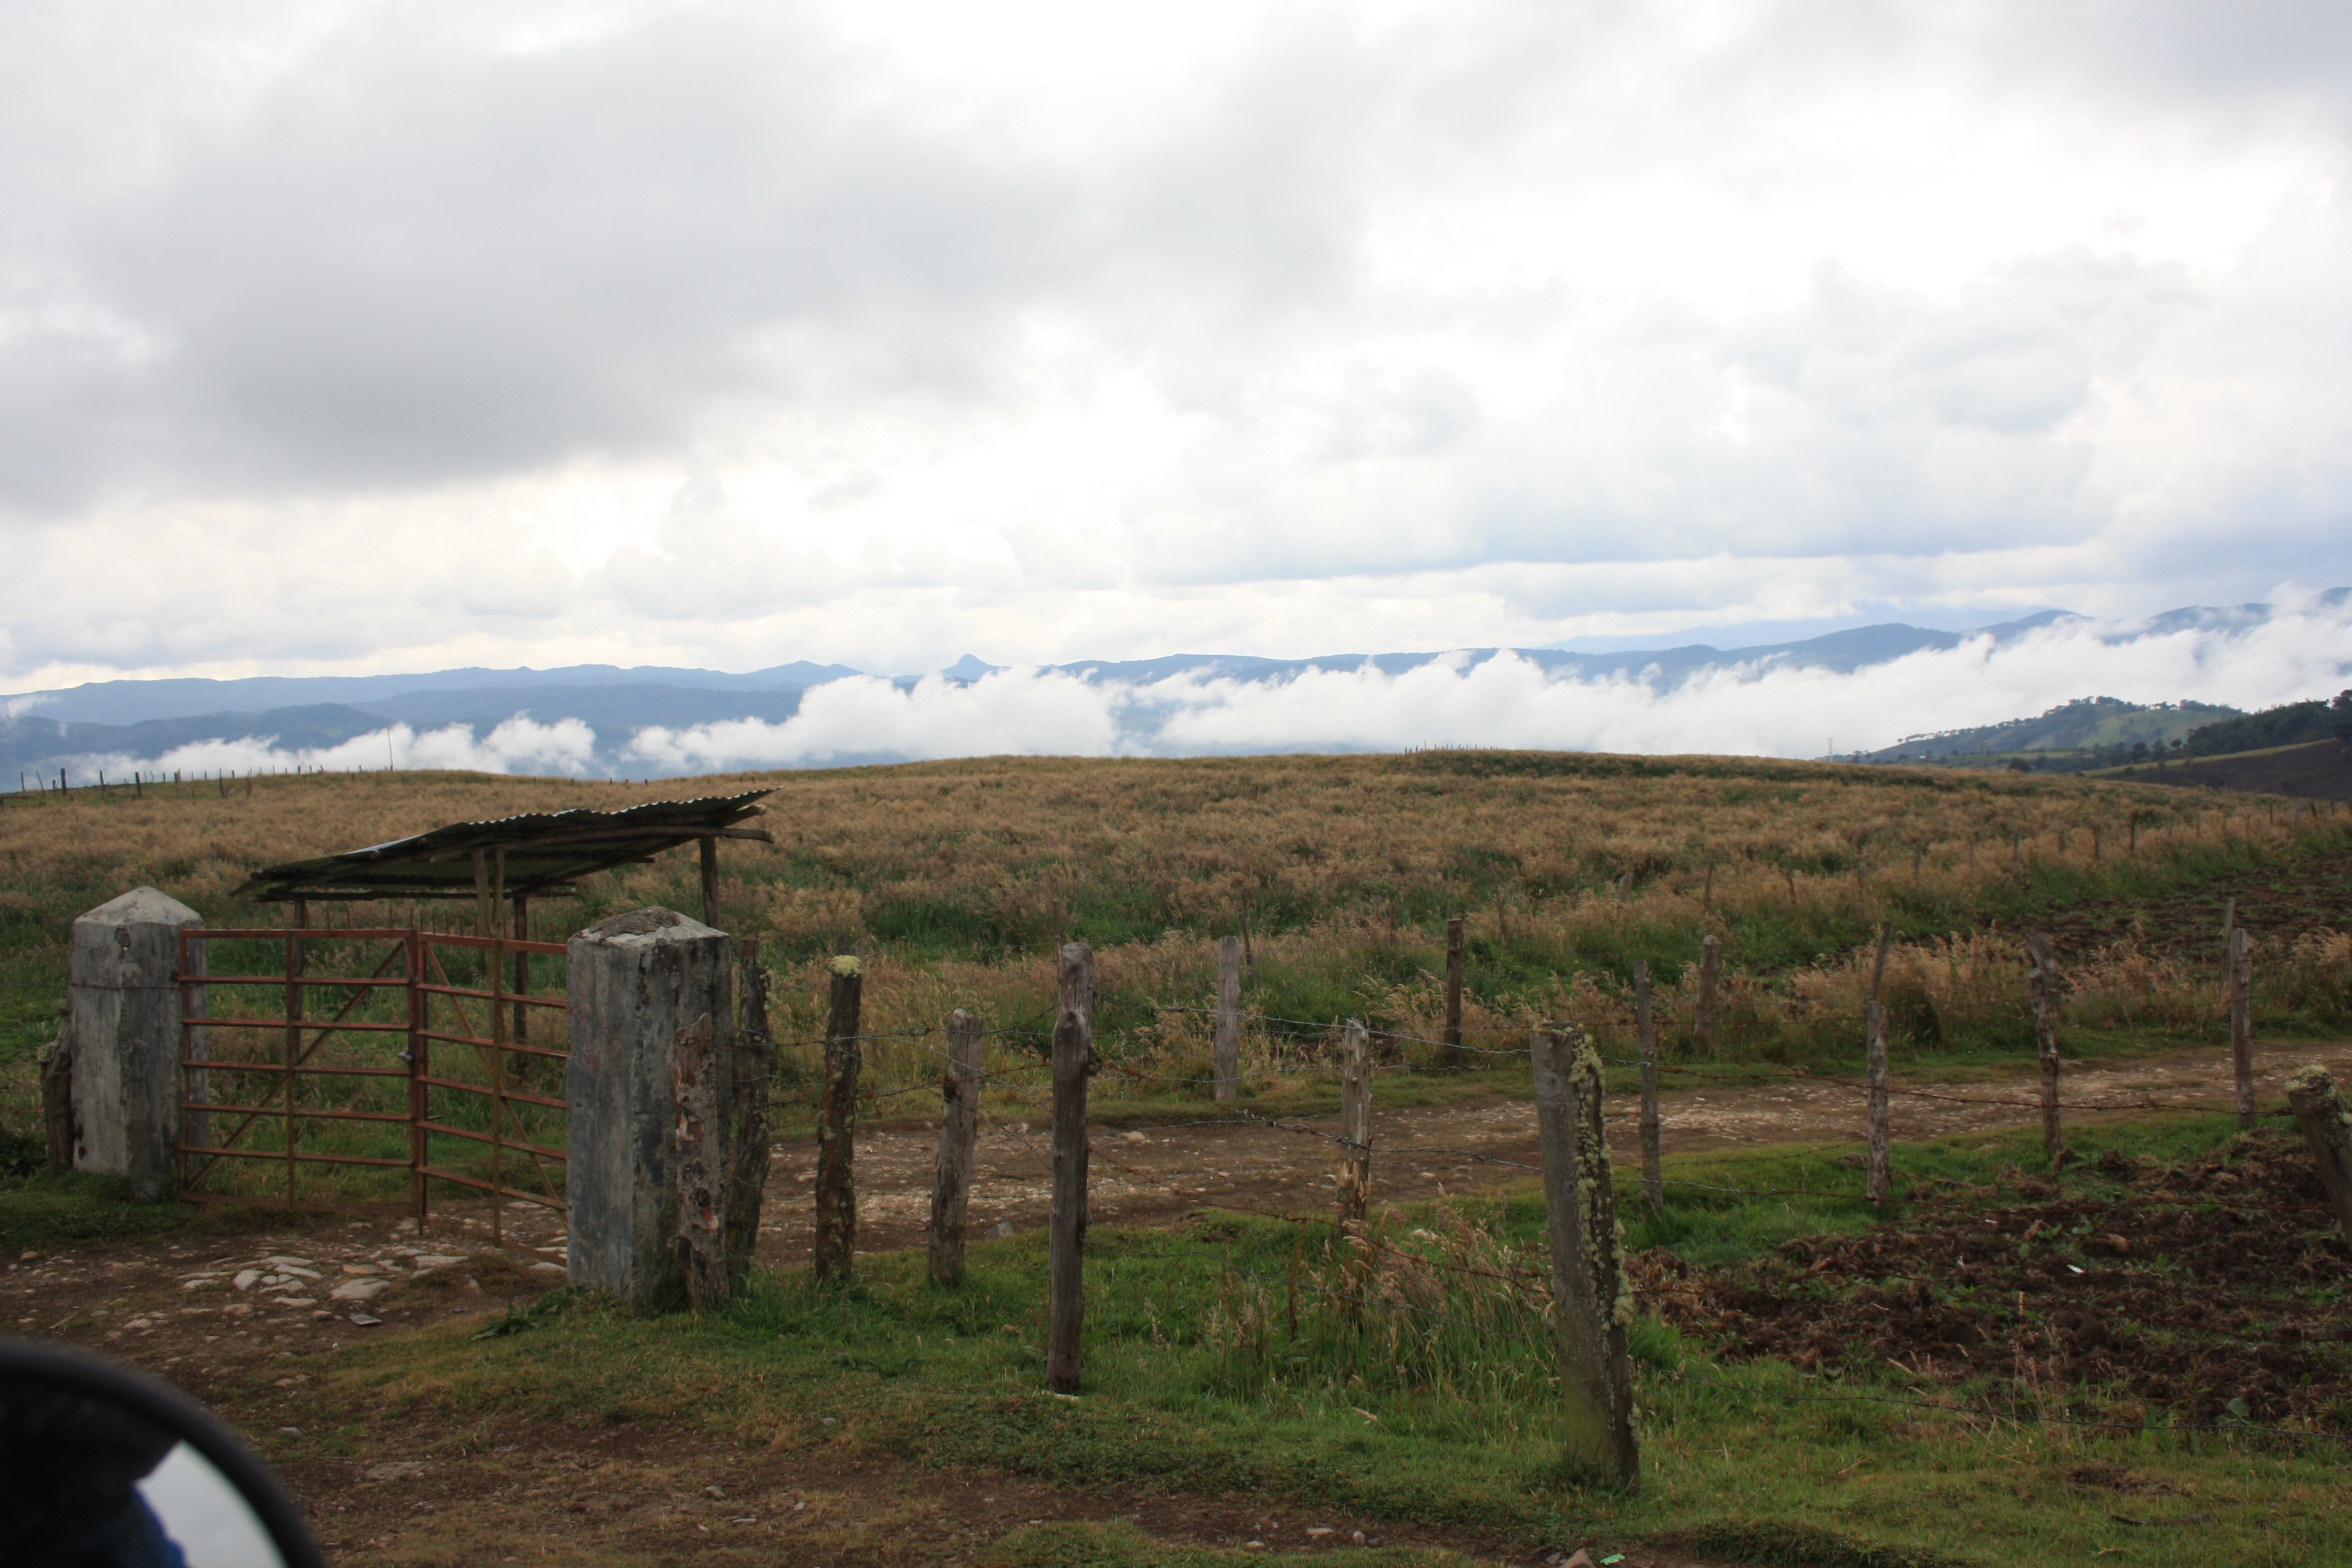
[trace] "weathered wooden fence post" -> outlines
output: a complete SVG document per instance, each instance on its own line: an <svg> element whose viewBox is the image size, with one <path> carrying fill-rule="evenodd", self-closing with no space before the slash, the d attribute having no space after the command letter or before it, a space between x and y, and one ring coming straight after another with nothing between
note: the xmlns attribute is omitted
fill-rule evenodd
<svg viewBox="0 0 2352 1568"><path fill-rule="evenodd" d="M177 983L184 931L203 925L196 912L152 887L141 887L79 916L71 925L68 955L68 1010L63 1047L69 1074L75 1168L125 1176L135 1197L148 1201L173 1190L175 1146L183 1131L184 1008L193 1005L202 1016L204 991ZM205 1100L202 1069L189 1073L187 1100ZM203 944L195 944L191 963L202 959Z"/></svg>
<svg viewBox="0 0 2352 1568"><path fill-rule="evenodd" d="M2042 1117L2045 1153L2054 1172L2068 1153L2063 1141L2060 1105L2060 1058L2057 1034L2063 980L2046 934L2033 931L2026 938L2032 964L2029 977L2032 1011L2034 1022L2040 1072L2040 1104Z"/></svg>
<svg viewBox="0 0 2352 1568"><path fill-rule="evenodd" d="M1087 1102L1092 1050L1092 953L1085 942L1065 943L1059 954L1060 998L1053 1037L1052 1191L1049 1229L1047 1384L1055 1393L1076 1394L1082 1368L1083 1255L1088 1215L1087 1184L1089 1151Z"/></svg>
<svg viewBox="0 0 2352 1568"><path fill-rule="evenodd" d="M1883 1204L1889 1194L1890 1182L1887 1168L1889 1137L1886 1041L1887 1015L1880 997L1892 939L1892 921L1881 921L1864 1016L1867 1125L1865 1175L1865 1201Z"/></svg>
<svg viewBox="0 0 2352 1568"><path fill-rule="evenodd" d="M1371 1171L1370 1088L1370 1035L1362 1020L1351 1017L1343 1031L1339 1138L1342 1141L1342 1154L1337 1178L1337 1219L1343 1228L1349 1221L1360 1225L1367 1216Z"/></svg>
<svg viewBox="0 0 2352 1568"><path fill-rule="evenodd" d="M39 1082L48 1170L58 1173L73 1169L75 1133L72 1095L72 1068L71 1036L69 1030L62 1028L40 1061Z"/></svg>
<svg viewBox="0 0 2352 1568"><path fill-rule="evenodd" d="M1461 916L1448 918L1445 933L1445 1013L1441 1065L1448 1070L1458 1070L1463 1063L1462 1031L1465 944L1465 921Z"/></svg>
<svg viewBox="0 0 2352 1568"><path fill-rule="evenodd" d="M566 1064L569 1276L574 1284L614 1291L635 1309L655 1308L675 1301L686 1289L680 1256L678 1110L672 1057L682 1035L706 1016L712 1035L711 1089L721 1118L730 1100L732 945L727 936L675 911L653 907L607 918L570 939L566 978L572 1050Z"/></svg>
<svg viewBox="0 0 2352 1568"><path fill-rule="evenodd" d="M982 1082L984 1029L978 1016L960 1008L950 1016L945 1028L948 1051L942 1083L942 1111L928 1237L929 1278L943 1286L958 1286L964 1277L965 1232Z"/></svg>
<svg viewBox="0 0 2352 1568"><path fill-rule="evenodd" d="M1693 1024L1693 1045L1695 1054L1711 1054L1715 1041L1722 945L1720 938L1710 933L1702 940Z"/></svg>
<svg viewBox="0 0 2352 1568"><path fill-rule="evenodd" d="M1238 1092L1243 972L1242 942L1236 935L1221 938L1218 946L1218 981L1213 1067L1213 1100L1218 1103L1233 1102Z"/></svg>
<svg viewBox="0 0 2352 1568"><path fill-rule="evenodd" d="M2305 1068L2291 1077L2285 1086L2289 1105L2308 1148L2338 1224L2347 1243L2352 1243L2352 1121L2347 1121L2346 1108L2329 1072L2316 1064Z"/></svg>
<svg viewBox="0 0 2352 1568"><path fill-rule="evenodd" d="M772 1092L772 1043L767 1007L767 976L760 959L760 938L755 933L740 939L737 973L738 1024L735 1033L730 1134L732 1142L726 1206L726 1264L731 1278L750 1269L755 1255L771 1161L769 1110Z"/></svg>
<svg viewBox="0 0 2352 1568"><path fill-rule="evenodd" d="M1532 1030L1529 1042L1538 1119L1566 1428L1566 1457L1570 1467L1601 1474L1628 1488L1638 1486L1638 1455L1633 1426L1632 1377L1625 1334L1633 1314L1615 1215L1610 1159L1603 1135L1601 1063L1580 1028L1563 1026Z"/></svg>
<svg viewBox="0 0 2352 1568"><path fill-rule="evenodd" d="M856 1100L861 1066L862 965L856 956L845 954L832 959L823 1087L818 1116L818 1167L815 1189L814 1271L820 1279L847 1280L853 1273L856 1221L854 1163Z"/></svg>
<svg viewBox="0 0 2352 1568"><path fill-rule="evenodd" d="M2232 924L2229 934L2228 955L2229 986L2229 1016L2234 1081L2235 1110L2242 1131L2252 1131L2256 1122L2252 1069L2252 973L2250 942L2245 929Z"/></svg>
<svg viewBox="0 0 2352 1568"><path fill-rule="evenodd" d="M1650 971L1645 961L1637 961L1633 969L1638 1048L1641 1079L1640 1134L1643 1163L1643 1200L1653 1212L1664 1211L1657 1049Z"/></svg>
<svg viewBox="0 0 2352 1568"><path fill-rule="evenodd" d="M677 1142L676 1180L679 1217L677 1241L681 1269L688 1304L698 1311L723 1304L728 1289L726 1188L728 1163L719 1115L718 1046L710 1015L704 1014L677 1033L670 1056Z"/></svg>
<svg viewBox="0 0 2352 1568"><path fill-rule="evenodd" d="M1887 1008L1874 997L1865 1004L1865 1038L1868 1125L1864 1197L1873 1204L1885 1204L1890 1195L1889 1149L1891 1132L1887 1056Z"/></svg>

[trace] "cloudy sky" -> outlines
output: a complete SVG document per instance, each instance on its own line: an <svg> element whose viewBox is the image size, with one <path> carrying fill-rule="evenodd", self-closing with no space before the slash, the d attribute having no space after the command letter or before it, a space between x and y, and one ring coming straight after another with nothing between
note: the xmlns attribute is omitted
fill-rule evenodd
<svg viewBox="0 0 2352 1568"><path fill-rule="evenodd" d="M884 670L1214 650L1273 655L1611 639L1891 617L1958 626L2048 605L2118 617L2352 583L2351 7L2337 4L656 4L16 3L0 26L0 690L128 674L328 673L605 660L751 668L802 658Z"/></svg>

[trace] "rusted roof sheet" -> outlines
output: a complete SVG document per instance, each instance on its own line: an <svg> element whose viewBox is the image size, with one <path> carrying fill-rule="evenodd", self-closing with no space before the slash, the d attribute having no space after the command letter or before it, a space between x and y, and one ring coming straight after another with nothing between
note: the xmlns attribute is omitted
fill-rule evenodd
<svg viewBox="0 0 2352 1568"><path fill-rule="evenodd" d="M730 796L648 803L614 812L580 809L446 826L416 836L345 853L260 868L236 889L236 895L264 900L473 897L477 888L475 853L504 853L502 888L507 896L528 896L570 887L578 878L646 859L671 848L710 837L772 840L767 832L738 825L763 812L758 802L772 791L761 790Z"/></svg>

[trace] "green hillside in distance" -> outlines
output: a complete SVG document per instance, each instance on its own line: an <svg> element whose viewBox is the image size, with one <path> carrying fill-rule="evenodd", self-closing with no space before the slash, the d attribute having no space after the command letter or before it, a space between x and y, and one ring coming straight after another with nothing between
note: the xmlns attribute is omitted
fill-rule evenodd
<svg viewBox="0 0 2352 1568"><path fill-rule="evenodd" d="M2114 765L2185 748L2188 736L2200 730L2244 717L2240 709L2189 700L2149 705L2100 696L2074 700L2040 714L1985 726L1908 736L1893 745L1854 756L1859 763L2004 768L2019 763L2033 771L2073 772Z"/></svg>

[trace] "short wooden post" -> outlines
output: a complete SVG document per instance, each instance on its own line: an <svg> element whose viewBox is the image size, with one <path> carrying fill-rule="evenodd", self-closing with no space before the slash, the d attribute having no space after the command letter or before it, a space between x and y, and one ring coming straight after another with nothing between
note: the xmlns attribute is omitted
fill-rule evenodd
<svg viewBox="0 0 2352 1568"><path fill-rule="evenodd" d="M1709 933L1702 941L1693 1025L1693 1044L1695 1054L1711 1054L1715 1040L1722 944L1718 937Z"/></svg>
<svg viewBox="0 0 2352 1568"><path fill-rule="evenodd" d="M1638 1047L1641 1079L1640 1133L1643 1162L1643 1186L1644 1201L1653 1212L1664 1212L1661 1142L1661 1120L1658 1095L1657 1041L1653 1006L1651 974L1646 962L1636 962L1633 972Z"/></svg>
<svg viewBox="0 0 2352 1568"><path fill-rule="evenodd" d="M1083 1254L1088 1217L1087 1184L1089 1150L1087 1103L1091 1058L1092 954L1086 942L1065 943L1059 954L1060 999L1053 1037L1052 1189L1049 1232L1047 1384L1055 1393L1076 1394L1080 1381L1083 1314Z"/></svg>
<svg viewBox="0 0 2352 1568"><path fill-rule="evenodd" d="M1336 1217L1342 1228L1351 1222L1360 1226L1367 1217L1371 1169L1370 1033L1361 1019L1350 1018L1343 1031L1339 1135L1343 1149L1337 1176Z"/></svg>
<svg viewBox="0 0 2352 1568"><path fill-rule="evenodd" d="M2255 1124L2255 1106L2252 1054L2252 1043L2251 984L2252 978L2250 942L2245 929L2232 925L2229 936L2229 1017L2234 1079L2235 1110L2242 1131L2252 1131Z"/></svg>
<svg viewBox="0 0 2352 1568"><path fill-rule="evenodd" d="M1638 1484L1638 1456L1633 1426L1632 1377L1625 1337L1633 1309L1623 1273L1608 1152L1602 1133L1601 1063L1580 1028L1563 1026L1531 1030L1529 1044L1538 1110L1565 1417L1567 1461L1571 1468L1598 1473L1630 1489Z"/></svg>
<svg viewBox="0 0 2352 1568"><path fill-rule="evenodd" d="M39 1079L48 1170L58 1173L70 1171L74 1165L75 1131L72 1089L73 1069L70 1031L62 1029L40 1062Z"/></svg>
<svg viewBox="0 0 2352 1568"><path fill-rule="evenodd" d="M725 1185L727 1164L719 1110L716 1036L709 1015L705 1014L678 1033L671 1056L672 1087L677 1110L677 1179L679 1217L677 1243L688 1304L698 1310L722 1305L727 1294Z"/></svg>
<svg viewBox="0 0 2352 1568"><path fill-rule="evenodd" d="M854 1168L856 1106L862 1059L860 1020L862 999L862 965L856 956L845 954L832 959L823 1089L818 1117L818 1167L815 1189L814 1271L819 1278L846 1281L853 1273L856 1220Z"/></svg>
<svg viewBox="0 0 2352 1568"><path fill-rule="evenodd" d="M950 1015L945 1030L948 1050L941 1090L942 1111L928 1237L929 1279L942 1286L957 1286L963 1280L966 1219L973 1161L982 1078L984 1029L978 1016L960 1008Z"/></svg>
<svg viewBox="0 0 2352 1568"><path fill-rule="evenodd" d="M2311 1154L2337 1223L2348 1244L2352 1242L2352 1122L2330 1074L2315 1063L2291 1076L2285 1086L2289 1105Z"/></svg>
<svg viewBox="0 0 2352 1568"><path fill-rule="evenodd" d="M2053 1170L2061 1166L2068 1152L2063 1142L2059 1096L2061 1066L2057 1034L2063 979L2046 935L2036 931L2028 935L2029 954L2033 963L2029 977L2040 1070L2040 1102L2042 1119L2045 1153Z"/></svg>
<svg viewBox="0 0 2352 1568"><path fill-rule="evenodd" d="M771 1166L770 1118L772 1044L767 1003L767 976L760 958L760 937L748 933L740 942L736 993L739 1021L734 1037L734 1066L730 1133L734 1144L729 1161L725 1258L730 1278L739 1277L751 1267L756 1252L765 1190Z"/></svg>
<svg viewBox="0 0 2352 1568"><path fill-rule="evenodd" d="M1443 1036L1442 1065L1448 1070L1458 1070L1463 1064L1462 1037L1462 996L1464 978L1465 922L1462 917L1449 917L1446 927L1445 1018Z"/></svg>
<svg viewBox="0 0 2352 1568"><path fill-rule="evenodd" d="M1887 1012L1884 1005L1874 998L1865 1003L1865 1042L1868 1121L1864 1199L1874 1204L1885 1204L1890 1195L1889 1149L1891 1132L1887 1058Z"/></svg>
<svg viewBox="0 0 2352 1568"><path fill-rule="evenodd" d="M1243 970L1242 942L1238 936L1227 935L1218 942L1218 977L1213 1070L1213 1091L1215 1103L1233 1102L1238 1092Z"/></svg>

